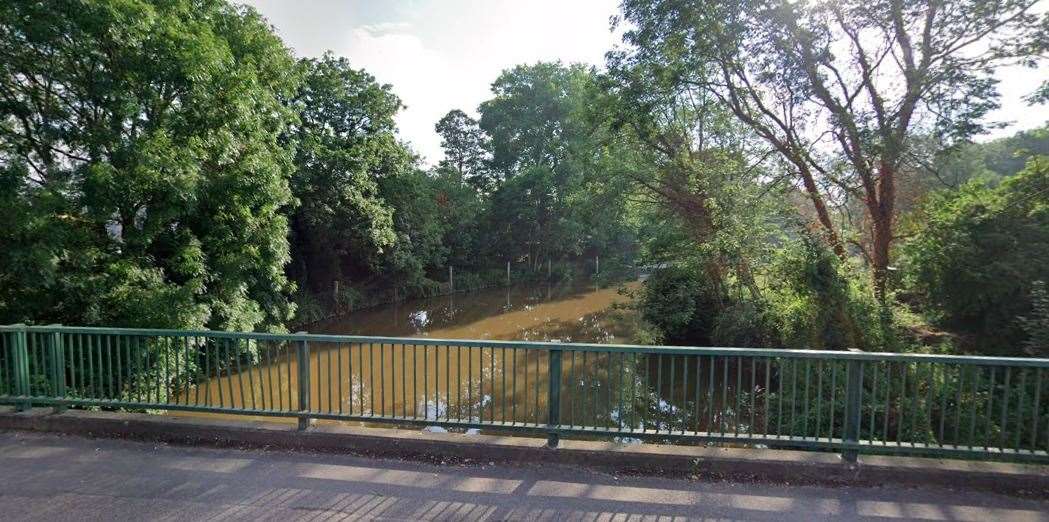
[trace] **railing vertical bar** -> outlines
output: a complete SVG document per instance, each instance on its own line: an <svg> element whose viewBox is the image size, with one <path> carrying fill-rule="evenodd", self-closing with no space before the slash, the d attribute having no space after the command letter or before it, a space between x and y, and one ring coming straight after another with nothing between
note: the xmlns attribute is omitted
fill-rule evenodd
<svg viewBox="0 0 1049 522"><path fill-rule="evenodd" d="M968 439L968 446L969 450L973 450L976 437L976 424L977 412L979 408L979 394L980 368L977 366L973 366L973 390L972 394L973 398L971 402L972 406L970 413L970 431Z"/></svg>
<svg viewBox="0 0 1049 522"><path fill-rule="evenodd" d="M1028 369L1024 368L1020 368L1020 387L1019 385L1020 395L1017 407L1017 413L1016 426L1014 440L1012 447L1015 451L1019 452L1021 448L1021 434L1023 430L1024 404L1026 396L1027 377ZM1003 431L1006 425L1003 424Z"/></svg>
<svg viewBox="0 0 1049 522"><path fill-rule="evenodd" d="M108 386L108 400L113 401L116 395L116 387L113 375L113 368L114 364L113 357L112 336L105 336L107 362L108 380L107 378Z"/></svg>
<svg viewBox="0 0 1049 522"><path fill-rule="evenodd" d="M364 374L364 343L362 342L357 344L358 352L358 391L359 415L365 416L364 400L366 392ZM374 401L371 397L372 393L368 390L369 401ZM370 349L370 342L369 344L369 351Z"/></svg>
<svg viewBox="0 0 1049 522"><path fill-rule="evenodd" d="M104 373L101 352L102 354L101 345L98 336L94 334L88 334L89 356L90 357L92 394L96 400L100 401L104 396L103 388L104 384L103 375ZM97 372L94 370L97 362Z"/></svg>
<svg viewBox="0 0 1049 522"><path fill-rule="evenodd" d="M327 393L327 406L326 411L329 413L333 413L334 409L333 405L334 399L335 386L333 386L333 376L332 351L330 343L325 343L326 345L324 350L326 361L327 379L326 383ZM319 388L321 384L320 379L321 376L319 372L317 376L318 386ZM320 355L318 352L318 369L319 371L320 359ZM322 396L319 392L318 392L318 404Z"/></svg>
<svg viewBox="0 0 1049 522"><path fill-rule="evenodd" d="M822 433L822 401L824 393L822 385L823 369L823 360L817 360L816 372L817 376L816 409L815 432L814 436L817 441ZM833 404L831 404L831 408L833 408Z"/></svg>
<svg viewBox="0 0 1049 522"><path fill-rule="evenodd" d="M133 344L137 337L117 334L115 338L118 348L117 352L118 373L120 377L120 390L117 399L122 401L125 395L128 400L148 403L153 401L153 394L156 390L154 380L150 375L150 368L146 365L149 361L139 357ZM141 375L141 379L133 379L132 375Z"/></svg>
<svg viewBox="0 0 1049 522"><path fill-rule="evenodd" d="M401 357L400 361L401 371L401 385L402 418L408 418L407 413L407 405L408 401L407 394L407 385L406 381L407 371L407 361L406 356L407 352L407 348L405 344L401 342ZM341 412L341 402L340 404L340 414ZM340 380L340 387L341 385L341 378Z"/></svg>
<svg viewBox="0 0 1049 522"><path fill-rule="evenodd" d="M617 415L617 420L619 420L619 431L623 431L623 419L626 414L624 407L623 395L626 393L626 353L620 352L619 355L619 415Z"/></svg>
<svg viewBox="0 0 1049 522"><path fill-rule="evenodd" d="M451 386L450 359L451 347L447 344L445 345L446 379L445 381L446 385L445 401L446 399L445 420L450 422L451 408Z"/></svg>
<svg viewBox="0 0 1049 522"><path fill-rule="evenodd" d="M277 377L277 388L278 406L281 411L286 411L291 409L291 404L289 403L287 410L285 409L284 402L284 396L283 389L284 391L282 372L279 363L281 356L280 350L285 343L274 344L277 351L274 358L271 355L271 360L275 358L278 362L275 372ZM290 361L285 358L286 366L290 368ZM289 390L291 387L290 380L289 382Z"/></svg>
<svg viewBox="0 0 1049 522"><path fill-rule="evenodd" d="M373 416L376 414L375 402L376 396L376 381L374 377L375 373L374 356L374 344L370 342L368 344L368 368L369 398L369 406L368 415ZM364 386L364 377L362 372L362 389Z"/></svg>
<svg viewBox="0 0 1049 522"><path fill-rule="evenodd" d="M147 385L152 381L153 390L155 394L153 402L158 404L162 402L161 394L162 392L162 370L158 365L162 364L160 360L160 354L156 353L148 349L147 338L143 336L134 336L129 338L130 349L134 355L134 360L138 362L144 370L146 374ZM150 375L155 376L150 380Z"/></svg>
<svg viewBox="0 0 1049 522"><path fill-rule="evenodd" d="M909 408L906 406L907 396L907 380L909 363L904 362L899 365L901 369L901 383L900 392L898 398L898 406L899 416L896 437L896 445L901 447L904 434L904 428L906 425L906 414Z"/></svg>
<svg viewBox="0 0 1049 522"><path fill-rule="evenodd" d="M85 385L87 396L93 399L101 397L97 389L98 381L95 375L94 368L95 353L92 340L93 336L89 334L84 334L81 343L86 342L87 348L85 356L87 369L87 382Z"/></svg>
<svg viewBox="0 0 1049 522"><path fill-rule="evenodd" d="M754 438L754 432L756 401L756 389L757 385L756 370L756 366L757 358L751 356L751 376L749 388L750 388L749 412L748 435L750 438Z"/></svg>
<svg viewBox="0 0 1049 522"><path fill-rule="evenodd" d="M303 339L296 342L296 352L295 359L297 364L298 374L298 404L297 409L300 415L298 418L298 428L300 431L309 428L310 420L308 413L313 411L313 406L311 398L311 352L311 348L307 340ZM320 371L318 367L317 377L319 382ZM318 355L317 359L319 364L320 357Z"/></svg>
<svg viewBox="0 0 1049 522"><path fill-rule="evenodd" d="M569 381L570 385L568 388L570 395L568 398L568 404L569 426L575 426L577 419L575 413L575 405L577 393L576 388L577 383L575 374L576 370L576 351L570 351L569 374Z"/></svg>
<svg viewBox="0 0 1049 522"><path fill-rule="evenodd" d="M953 442L955 447L960 446L960 432L962 420L961 418L962 406L962 392L964 385L964 372L965 366L959 364L957 366L957 371L956 398L954 407L955 415Z"/></svg>
<svg viewBox="0 0 1049 522"><path fill-rule="evenodd" d="M771 377L771 369L772 357L767 357L766 362L764 397L764 422L763 435L767 437L769 433L770 401Z"/></svg>
<svg viewBox="0 0 1049 522"><path fill-rule="evenodd" d="M738 356L736 358L736 370L735 400L734 423L734 432L737 437L740 433L740 425L741 401L742 377L742 358Z"/></svg>
<svg viewBox="0 0 1049 522"><path fill-rule="evenodd" d="M60 334L64 336L63 346L66 350L67 355L65 358L69 380L70 391L68 392L70 396L77 396L81 395L78 385L77 373L77 347L76 342L78 337L77 334L70 333L68 334ZM0 352L4 349L3 343L4 335L0 334ZM0 395L4 394L4 390L0 388Z"/></svg>
<svg viewBox="0 0 1049 522"><path fill-rule="evenodd" d="M808 437L809 433L808 429L809 413L810 381L811 382L811 360L805 360L805 375L804 382L805 380L804 401L804 415L802 423L803 424L802 431L802 437Z"/></svg>
<svg viewBox="0 0 1049 522"><path fill-rule="evenodd" d="M798 366L800 360L796 359L791 359L791 371L790 416L789 432L788 436L792 438L795 437L797 406L796 402L797 394Z"/></svg>
<svg viewBox="0 0 1049 522"><path fill-rule="evenodd" d="M538 350L526 350L526 355L528 351L534 351L536 358L534 386L535 384L535 398L533 414L535 424L537 425L541 423L540 397L540 375L541 367L540 354ZM527 370L527 357L526 359L526 372Z"/></svg>
<svg viewBox="0 0 1049 522"><path fill-rule="evenodd" d="M707 394L707 404L710 409L710 419L707 424L707 433L714 433L714 419L716 415L714 400L714 367L718 365L718 360L712 355L710 355L710 374L707 380L708 385Z"/></svg>
<svg viewBox="0 0 1049 522"><path fill-rule="evenodd" d="M419 395L418 390L418 346L413 344L411 348L412 358L412 374L413 378L412 383L412 389L413 395L412 399L413 411L412 418L418 418L419 414L417 404ZM425 403L426 392L424 389L423 398Z"/></svg>
<svg viewBox="0 0 1049 522"><path fill-rule="evenodd" d="M1036 381L1034 399L1033 415L1032 419L1031 436L1031 452L1037 450L1038 446L1038 432L1040 412L1040 405L1042 381L1042 374L1043 370L1040 366L1036 372Z"/></svg>
<svg viewBox="0 0 1049 522"><path fill-rule="evenodd" d="M990 446L990 438L993 430L990 427L990 421L993 410L994 398L994 393L996 382L996 367L992 366L988 383L988 393L987 406L985 420L988 426L984 434L984 450L987 450Z"/></svg>
<svg viewBox="0 0 1049 522"><path fill-rule="evenodd" d="M672 411L673 407L673 403L675 383L675 355L669 355L670 363L670 379L669 388L666 397L666 401L668 406L668 410ZM673 429L672 423L668 423L668 431L672 433ZM671 420L673 419L671 415Z"/></svg>
<svg viewBox="0 0 1049 522"><path fill-rule="evenodd" d="M247 408L247 401L245 397L244 382L244 373L241 361L242 356L240 338L234 338L230 340L232 346L233 352L232 356L235 362L238 385L238 390L240 394L240 408ZM249 377L250 375L250 368L249 370Z"/></svg>
<svg viewBox="0 0 1049 522"><path fill-rule="evenodd" d="M580 384L580 426L585 427L587 419L587 401L590 394L588 389L591 387L590 374L590 368L588 364L588 351L582 351L582 370L585 372L581 379Z"/></svg>
<svg viewBox="0 0 1049 522"><path fill-rule="evenodd" d="M506 377L508 372L508 368L506 362L506 358L507 348L500 348L501 362L501 421L505 424L507 420L506 413L507 394L506 383Z"/></svg>
<svg viewBox="0 0 1049 522"><path fill-rule="evenodd" d="M548 352L548 412L547 416L548 434L548 446L552 447L556 447L559 441L561 393L562 359L563 350L557 349L553 349Z"/></svg>
<svg viewBox="0 0 1049 522"><path fill-rule="evenodd" d="M513 384L513 388L510 394L511 402L510 420L516 427L517 423L517 347L514 347L513 356L514 363ZM583 356L585 356L587 352L583 352ZM525 386L528 386L527 381Z"/></svg>
<svg viewBox="0 0 1049 522"><path fill-rule="evenodd" d="M939 373L943 383L939 385L940 391L939 426L937 440L940 447L945 446L945 434L947 411L947 401L948 389L947 385L949 377L948 367L945 365L940 367Z"/></svg>
<svg viewBox="0 0 1049 522"><path fill-rule="evenodd" d="M696 367L695 374L696 378L695 393L695 415L694 432L698 434L703 430L702 421L703 415L701 407L702 402L701 398L702 382L702 365L701 367L702 356L695 356L696 362Z"/></svg>
<svg viewBox="0 0 1049 522"><path fill-rule="evenodd" d="M336 381L338 405L338 415L344 415L343 406L346 398L343 387L343 358L342 353L343 343L341 342L329 343L334 345L334 349L336 352ZM329 347L329 354L332 348Z"/></svg>
<svg viewBox="0 0 1049 522"><path fill-rule="evenodd" d="M440 390L439 386L440 380L440 345L434 343L434 386L435 384L434 393L434 419L435 421L439 420L440 412Z"/></svg>
<svg viewBox="0 0 1049 522"><path fill-rule="evenodd" d="M495 423L496 413L495 401L496 393L495 379L496 375L495 370L495 359L496 347L489 347L489 422Z"/></svg>
<svg viewBox="0 0 1049 522"><path fill-rule="evenodd" d="M202 337L203 342L208 343L209 359L214 358L213 366L215 371L214 380L219 400L220 407L224 407L224 398L222 381L221 376L220 361L219 344L217 339L210 339ZM207 388L209 396L208 399L209 405L213 405L214 401L210 396L210 382ZM209 381L213 378L209 374Z"/></svg>
<svg viewBox="0 0 1049 522"><path fill-rule="evenodd" d="M687 431L688 423L687 418L684 413L686 411L688 396L688 380L689 375L688 370L689 366L688 356L682 356L682 371L683 371L681 404L682 418L682 426L681 433L684 435Z"/></svg>
<svg viewBox="0 0 1049 522"><path fill-rule="evenodd" d="M936 365L932 363L929 363L929 373L927 381L925 384L927 388L926 406L928 410L927 416L929 424L929 432L931 432L935 424L934 413L934 390L936 387Z"/></svg>
<svg viewBox="0 0 1049 522"><path fill-rule="evenodd" d="M466 420L471 422L472 418L472 348L466 346L466 388L465 386L467 401ZM462 359L462 347L457 347L457 375L459 379L459 396L461 397L463 392L462 381L463 370ZM463 411L461 405L458 407L460 420L462 417Z"/></svg>
<svg viewBox="0 0 1049 522"><path fill-rule="evenodd" d="M172 380L171 369L171 361L172 355L175 355L175 363L177 366L177 354L172 353L174 341L174 336L162 336L158 338L158 345L163 347L164 385L165 403L170 404L175 391L172 389L175 385Z"/></svg>
<svg viewBox="0 0 1049 522"><path fill-rule="evenodd" d="M121 401L126 392L129 401L133 397L137 398L138 402L143 402L142 388L135 389L137 394L132 393L133 389L129 387L125 375L125 367L130 363L128 355L129 350L128 346L127 338L118 334L113 336L113 340L115 344L116 358L116 391L113 398ZM148 386L147 388L145 398L148 398Z"/></svg>
<svg viewBox="0 0 1049 522"><path fill-rule="evenodd" d="M613 359L611 351L605 353L606 398L606 407L605 411L607 416L605 424L605 427L612 428L611 413L613 410L612 404L613 394L613 384L612 361Z"/></svg>
<svg viewBox="0 0 1049 522"><path fill-rule="evenodd" d="M917 442L917 435L919 432L919 426L921 411L921 400L920 398L921 390L920 391L921 379L920 371L921 365L916 362L913 365L913 390L912 401L911 430L910 434L911 438L910 442L913 447Z"/></svg>
<svg viewBox="0 0 1049 522"><path fill-rule="evenodd" d="M1003 389L1002 410L999 432L999 437L998 446L1001 450L1005 448L1005 436L1007 424L1007 419L1009 407L1009 396L1011 380L1011 367L1006 366L1004 370L1005 373Z"/></svg>
<svg viewBox="0 0 1049 522"><path fill-rule="evenodd" d="M844 415L844 424L843 437L846 448L842 455L844 460L849 463L855 463L858 455L857 445L859 438L863 385L864 362L860 360L849 360L846 364L846 409Z"/></svg>
<svg viewBox="0 0 1049 522"><path fill-rule="evenodd" d="M468 420L473 421L473 407L474 403L473 398L473 356L474 348L467 348L467 370L468 382L467 386L468 400L468 415L467 413ZM480 347L481 354L483 357L483 347ZM483 370L481 373L482 380L483 378ZM483 393L482 389L479 393ZM482 381L482 388L483 386L483 381ZM481 416L483 418L483 412Z"/></svg>
<svg viewBox="0 0 1049 522"><path fill-rule="evenodd" d="M633 432L638 429L637 416L639 391L642 375L638 373L641 367L639 360L641 356L636 352L631 354L633 371L631 388L632 392L630 396L630 403L631 417L630 427ZM643 419L642 426L643 428Z"/></svg>
<svg viewBox="0 0 1049 522"><path fill-rule="evenodd" d="M258 369L259 377L260 396L263 410L271 411L275 410L272 374L273 370L273 363L270 356L268 345L268 341L258 339L255 343L255 348L259 358L260 365Z"/></svg>
<svg viewBox="0 0 1049 522"><path fill-rule="evenodd" d="M224 344L226 352L225 371L228 387L231 408L236 408L235 398L232 380L232 376L234 369L234 365L230 361L231 359L239 365L239 359L233 353L232 340L226 337Z"/></svg>
<svg viewBox="0 0 1049 522"><path fill-rule="evenodd" d="M834 420L837 406L836 399L838 364L833 360L828 362L831 368L831 390L830 403L829 426L827 441L830 443L835 436L835 425Z"/></svg>
<svg viewBox="0 0 1049 522"><path fill-rule="evenodd" d="M457 419L463 420L463 346L455 346L455 376L458 380L455 389L455 405L458 410ZM469 408L469 413L467 413L467 421L473 416L473 398L471 398L470 376L468 372L467 377L467 408ZM466 351L467 361L472 357L471 349L468 347Z"/></svg>
<svg viewBox="0 0 1049 522"><path fill-rule="evenodd" d="M380 408L380 416L386 417L386 404L385 395L386 385L385 360L386 356L385 343L380 343L380 350L379 355L380 359L379 378ZM391 394L393 389L391 381ZM391 346L391 353L392 351L392 344ZM392 370L391 372L391 379L392 377Z"/></svg>
<svg viewBox="0 0 1049 522"><path fill-rule="evenodd" d="M204 357L203 365L200 360L202 355L200 346L195 335L192 342L193 350L195 371L193 373L194 399L194 404L199 406L201 402L200 370L207 368L207 361L206 352L203 353ZM187 350L188 355L190 352L190 337L186 336Z"/></svg>
<svg viewBox="0 0 1049 522"><path fill-rule="evenodd" d="M298 375L300 371L297 353L299 342L294 342L283 343L284 355L287 362L286 367L286 379L288 384L287 388L288 410L294 412L297 408L297 404L293 398L293 391L296 395L298 391ZM292 371L292 363L295 362L295 372Z"/></svg>
<svg viewBox="0 0 1049 522"><path fill-rule="evenodd" d="M886 381L885 386L885 403L883 423L883 435L882 440L883 444L889 444L889 423L891 408L892 371L892 362L886 362L885 369L885 377Z"/></svg>
<svg viewBox="0 0 1049 522"><path fill-rule="evenodd" d="M429 388L428 384L429 366L429 353L428 345L423 345L423 382L424 386L423 395L424 419L429 419L429 394L428 396Z"/></svg>
<svg viewBox="0 0 1049 522"><path fill-rule="evenodd" d="M722 393L721 400L721 405L719 422L720 432L723 437L726 432L726 418L728 395L729 369L729 357L727 356L722 357L723 363Z"/></svg>

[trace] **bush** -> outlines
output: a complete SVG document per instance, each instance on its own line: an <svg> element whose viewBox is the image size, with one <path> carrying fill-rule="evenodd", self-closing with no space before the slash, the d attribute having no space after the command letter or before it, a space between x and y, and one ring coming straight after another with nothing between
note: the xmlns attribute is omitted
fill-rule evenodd
<svg viewBox="0 0 1049 522"><path fill-rule="evenodd" d="M672 266L658 271L647 280L641 295L641 307L642 317L660 331L665 342L672 344L707 345L711 344L715 320L719 311L718 303L723 300L697 275L698 271L685 267Z"/></svg>
<svg viewBox="0 0 1049 522"><path fill-rule="evenodd" d="M889 349L893 343L890 335L891 313L881 310L874 299L865 278L856 276L816 238L804 236L801 241L785 246L777 252L770 271L768 306L774 337L780 346L793 348L842 350L852 348L877 351Z"/></svg>
<svg viewBox="0 0 1049 522"><path fill-rule="evenodd" d="M1025 170L994 189L974 182L956 190L935 194L924 207L913 237L903 248L906 285L909 291L942 325L972 337L975 350L990 354L1018 354L1027 335L1017 318L1031 311L1033 281L1049 279L1049 264L1041 261L1049 257L1049 174L1049 157L1031 159Z"/></svg>

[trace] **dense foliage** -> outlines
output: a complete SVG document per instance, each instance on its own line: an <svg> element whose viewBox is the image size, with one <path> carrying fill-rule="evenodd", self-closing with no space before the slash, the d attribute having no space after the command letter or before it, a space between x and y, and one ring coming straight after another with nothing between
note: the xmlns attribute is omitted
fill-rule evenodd
<svg viewBox="0 0 1049 522"><path fill-rule="evenodd" d="M913 239L905 247L909 286L925 306L939 314L939 319L954 330L973 336L974 345L982 352L1018 353L1026 335L1018 319L1031 311L1034 282L1049 280L1049 265L1037 261L1049 256L1049 174L1049 158L1040 157L1031 160L1024 170L993 188L977 181L970 182L959 189L934 194L922 210Z"/></svg>
<svg viewBox="0 0 1049 522"><path fill-rule="evenodd" d="M293 167L288 150L278 141L295 117L285 104L298 82L293 58L258 13L214 0L152 2L143 0L34 2L17 0L0 9L0 289L0 323L22 321L166 327L282 328L293 312L286 299L292 288L283 271L289 258L287 208L293 200L287 183Z"/></svg>

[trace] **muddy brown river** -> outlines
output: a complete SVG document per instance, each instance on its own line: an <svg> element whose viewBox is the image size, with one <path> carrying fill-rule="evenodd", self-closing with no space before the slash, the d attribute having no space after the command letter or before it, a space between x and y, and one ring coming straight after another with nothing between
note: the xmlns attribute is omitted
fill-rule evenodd
<svg viewBox="0 0 1049 522"><path fill-rule="evenodd" d="M512 417L525 422L540 422L546 411L546 351L535 350L460 349L445 346L413 347L404 345L311 343L312 410L335 413L422 416L428 418L459 419ZM633 311L615 305L629 302L628 292L639 287L637 282L606 288L574 285L520 286L397 303L355 312L310 326L310 333L449 339L548 341L583 343L633 343L637 321ZM297 399L297 366L293 352L278 349L261 358L254 370L227 374L204 381L190 391L189 402L223 403L228 407L288 409ZM608 386L611 381L635 374L626 361L604 360L602 376L587 368L596 367L596 356L587 359L565 360L565 372L588 373L595 386ZM575 408L594 413L597 405L581 401ZM602 416L623 415L609 410L608 403ZM208 415L194 412L171 412L175 415ZM613 366L619 373L611 376ZM248 391L244 396L234 390Z"/></svg>

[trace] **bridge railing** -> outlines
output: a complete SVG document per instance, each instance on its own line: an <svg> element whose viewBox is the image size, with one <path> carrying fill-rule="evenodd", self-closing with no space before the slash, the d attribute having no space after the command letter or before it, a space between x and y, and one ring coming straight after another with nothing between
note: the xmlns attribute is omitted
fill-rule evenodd
<svg viewBox="0 0 1049 522"><path fill-rule="evenodd" d="M31 405L186 411L298 418L301 428L316 418L370 423L519 432L546 435L552 445L562 436L701 442L838 451L851 460L859 453L899 453L1049 462L1049 382L1045 382L1049 359L737 348L708 348L425 339L304 334L275 334L18 325L0 327L0 402L27 408Z"/></svg>

